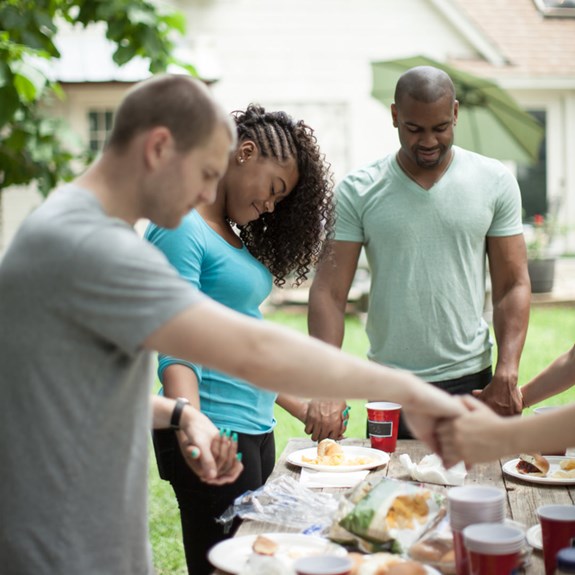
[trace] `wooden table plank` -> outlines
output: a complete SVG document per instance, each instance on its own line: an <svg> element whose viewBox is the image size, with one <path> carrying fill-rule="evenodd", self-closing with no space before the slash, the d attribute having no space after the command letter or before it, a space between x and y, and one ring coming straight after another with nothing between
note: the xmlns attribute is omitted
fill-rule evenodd
<svg viewBox="0 0 575 575"><path fill-rule="evenodd" d="M501 467L509 458L500 461L478 465L469 470L465 483L474 484L491 485L505 490L507 495L506 502L506 516L529 527L538 523L536 509L541 505L552 503L559 504L573 504L575 500L575 488L528 483L504 474ZM420 441L399 440L396 452L392 454L388 466L384 469L373 470L379 474L400 480L410 480L399 460L399 454L407 453L414 462L418 462L431 451ZM300 468L287 462L288 455L295 451L317 445L309 439L296 438L290 440L278 460L269 480L273 480L282 475L288 475L296 479L300 476ZM271 532L294 532L298 530L286 526L258 521L245 520L235 536ZM534 551L530 564L525 571L525 575L544 575L542 552ZM340 442L344 445L370 446L367 439L346 439ZM449 487L433 485L433 489L438 489L448 491ZM323 489L330 492L345 491L342 489ZM216 570L215 575L224 575L223 572Z"/></svg>

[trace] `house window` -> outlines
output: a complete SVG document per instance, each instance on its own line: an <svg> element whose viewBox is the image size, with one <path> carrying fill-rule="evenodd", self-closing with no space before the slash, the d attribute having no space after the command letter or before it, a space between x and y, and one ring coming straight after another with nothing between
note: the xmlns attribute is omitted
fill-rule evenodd
<svg viewBox="0 0 575 575"><path fill-rule="evenodd" d="M517 177L521 192L524 216L527 220L537 214L547 214L552 206L548 206L547 189L546 137L541 142L538 161L535 164L517 165ZM531 110L530 113L546 128L546 112L542 110Z"/></svg>
<svg viewBox="0 0 575 575"><path fill-rule="evenodd" d="M535 5L542 14L547 17L556 17L575 18L575 0L534 0Z"/></svg>
<svg viewBox="0 0 575 575"><path fill-rule="evenodd" d="M93 109L88 112L89 132L89 150L96 153L101 151L112 128L113 116L113 110L109 109Z"/></svg>

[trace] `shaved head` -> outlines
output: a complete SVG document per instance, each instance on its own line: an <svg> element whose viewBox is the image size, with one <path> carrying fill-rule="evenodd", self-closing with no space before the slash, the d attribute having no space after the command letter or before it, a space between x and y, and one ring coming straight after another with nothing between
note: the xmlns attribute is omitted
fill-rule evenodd
<svg viewBox="0 0 575 575"><path fill-rule="evenodd" d="M447 73L437 68L430 66L419 66L410 69L401 75L396 85L394 98L396 104L399 104L406 95L417 101L424 103L434 103L448 95L455 102L455 90L453 82Z"/></svg>

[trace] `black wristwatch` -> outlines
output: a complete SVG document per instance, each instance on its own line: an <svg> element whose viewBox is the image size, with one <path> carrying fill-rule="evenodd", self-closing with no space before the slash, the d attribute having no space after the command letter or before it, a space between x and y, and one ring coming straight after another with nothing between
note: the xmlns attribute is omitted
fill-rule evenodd
<svg viewBox="0 0 575 575"><path fill-rule="evenodd" d="M170 428L174 430L180 430L180 423L182 414L184 407L190 403L188 399L180 397L176 399L176 403L173 410L171 417L170 424Z"/></svg>

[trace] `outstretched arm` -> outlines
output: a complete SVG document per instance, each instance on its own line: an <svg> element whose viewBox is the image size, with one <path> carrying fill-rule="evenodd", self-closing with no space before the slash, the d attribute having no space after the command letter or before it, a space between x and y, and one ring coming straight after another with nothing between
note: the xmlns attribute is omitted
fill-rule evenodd
<svg viewBox="0 0 575 575"><path fill-rule="evenodd" d="M575 344L570 350L562 354L541 372L526 384L521 387L520 391L522 395L524 407L529 407L547 398L558 394L575 385Z"/></svg>
<svg viewBox="0 0 575 575"><path fill-rule="evenodd" d="M177 315L153 333L145 343L146 347L226 372L261 387L299 396L332 399L382 397L402 404L405 411L419 416L412 420L416 436L434 447L433 430L438 419L455 416L463 412L460 403L444 392L422 381L411 373L393 369L351 356L329 345L286 328L239 314L211 300L203 300Z"/></svg>
<svg viewBox="0 0 575 575"><path fill-rule="evenodd" d="M528 416L500 417L484 404L469 396L463 396L461 400L469 410L465 415L450 421L442 422L437 429L437 435L441 448L441 452L445 465L449 467L463 460L469 468L472 464L491 461L504 456L512 456L522 452L554 452L575 445L575 428L572 424L575 413L575 405L570 405L542 415Z"/></svg>

